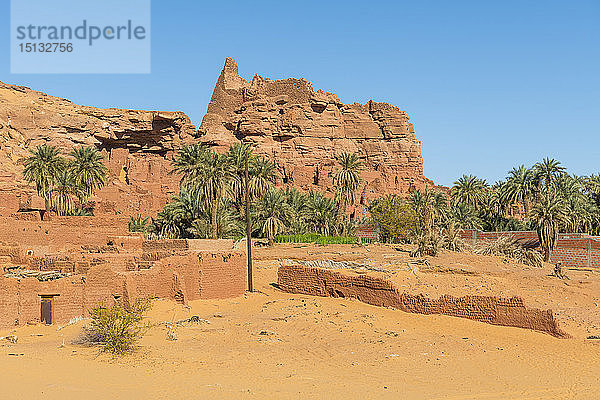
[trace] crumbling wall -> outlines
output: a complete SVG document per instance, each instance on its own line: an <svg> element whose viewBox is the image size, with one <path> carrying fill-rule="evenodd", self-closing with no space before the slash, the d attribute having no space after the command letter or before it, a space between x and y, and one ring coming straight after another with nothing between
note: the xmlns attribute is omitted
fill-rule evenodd
<svg viewBox="0 0 600 400"><path fill-rule="evenodd" d="M184 303L190 300L235 297L243 294L246 287L246 266L244 254L236 251L193 252L183 255L168 257L155 263L153 267L145 270L126 272L116 271L109 262L91 266L86 274L78 274L56 280L41 282L34 278L17 279L0 277L0 327L8 327L23 324L40 322L41 295L53 295L53 318L55 323L64 323L77 316L86 316L90 309L99 304L110 305L119 298L131 302L141 298L166 298Z"/></svg>
<svg viewBox="0 0 600 400"><path fill-rule="evenodd" d="M555 264L559 262L564 266L571 267L600 267L600 241L598 237L594 237L583 233L560 233L555 247L551 253L550 262ZM510 237L530 246L538 246L539 242L537 232L533 231L515 231L493 232L483 232L478 230L468 229L460 232L461 237L474 243L478 241L487 241L496 240L503 237Z"/></svg>
<svg viewBox="0 0 600 400"><path fill-rule="evenodd" d="M425 314L440 314L470 319L497 325L526 328L547 333L557 337L568 336L558 328L552 310L543 310L527 308L520 297L502 298L487 296L472 296L456 297L445 295L437 299L430 299L421 294L415 295L399 291L390 281L367 275L352 276L337 271L293 265L282 265L278 271L278 283L281 289L287 292L329 297L354 298L371 305L390 307L407 312Z"/></svg>

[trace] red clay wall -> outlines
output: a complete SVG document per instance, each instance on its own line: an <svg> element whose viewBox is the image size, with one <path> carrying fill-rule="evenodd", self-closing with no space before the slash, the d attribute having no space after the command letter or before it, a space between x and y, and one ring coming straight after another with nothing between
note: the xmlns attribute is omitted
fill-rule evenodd
<svg viewBox="0 0 600 400"><path fill-rule="evenodd" d="M11 218L0 218L0 242L10 243L18 243L23 248L32 247L34 252L42 246L51 251L56 251L70 245L74 246L87 245L106 245L110 237L128 234L128 217L114 216L74 217L59 217L55 216L49 221L24 221Z"/></svg>
<svg viewBox="0 0 600 400"><path fill-rule="evenodd" d="M589 236L582 233L560 233L555 249L551 252L550 262L555 264L561 262L563 266L572 267L600 267L600 240L596 237ZM482 240L496 240L502 237L509 236L519 240L538 243L538 239L537 232L532 231L492 232L485 232L474 230L464 230L459 234L463 239L475 241Z"/></svg>
<svg viewBox="0 0 600 400"><path fill-rule="evenodd" d="M181 256L168 257L158 262L151 269L128 272L116 272L109 263L92 266L85 275L77 275L46 282L40 282L34 278L18 279L0 277L0 327L8 327L23 324L40 322L41 295L56 295L53 301L54 323L64 323L74 317L86 315L89 309L99 304L113 304L116 295L130 301L140 298L154 297L171 299L182 302L200 299L235 297L243 294L246 287L246 265L244 253L224 250L223 252L194 252Z"/></svg>
<svg viewBox="0 0 600 400"><path fill-rule="evenodd" d="M483 296L467 296L458 298L446 295L436 299L430 299L420 294L414 295L399 291L390 281L366 275L352 276L340 272L323 269L292 265L285 265L278 268L278 283L281 289L287 292L329 297L343 297L354 298L371 305L391 307L407 312L426 314L440 314L470 319L497 325L520 327L548 333L557 337L568 336L558 328L551 310L542 310L526 308L521 298L502 298Z"/></svg>

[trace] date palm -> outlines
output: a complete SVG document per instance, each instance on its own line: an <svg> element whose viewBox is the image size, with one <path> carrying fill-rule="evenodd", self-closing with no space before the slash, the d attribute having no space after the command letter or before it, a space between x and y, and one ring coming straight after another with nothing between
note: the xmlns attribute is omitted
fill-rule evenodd
<svg viewBox="0 0 600 400"><path fill-rule="evenodd" d="M518 166L510 171L505 183L500 190L500 195L503 202L507 207L520 202L523 206L526 217L528 215L531 202L534 198L535 188L534 180L535 176L534 172L523 165Z"/></svg>
<svg viewBox="0 0 600 400"><path fill-rule="evenodd" d="M45 201L45 206L47 212L51 207L51 201L52 189L57 177L58 173L65 168L66 160L60 156L60 152L57 147L49 145L38 145L35 150L31 150L31 156L25 160L24 176L26 180L35 184L37 192Z"/></svg>
<svg viewBox="0 0 600 400"><path fill-rule="evenodd" d="M567 219L566 212L566 206L562 197L554 190L550 190L542 195L531 211L531 216L537 231L539 240L543 253L544 261L548 261L550 257L551 253L557 242L560 225L565 223Z"/></svg>
<svg viewBox="0 0 600 400"><path fill-rule="evenodd" d="M550 188L564 172L565 168L563 167L559 161L547 157L542 160L534 165L535 177L538 183L538 187L541 191L542 183L547 193L550 189Z"/></svg>
<svg viewBox="0 0 600 400"><path fill-rule="evenodd" d="M206 154L198 169L194 173L193 177L189 181L190 186L196 189L206 201L211 214L211 239L218 239L217 220L217 214L220 201L224 196L230 182L233 177L233 169L230 161L228 157L209 150Z"/></svg>
<svg viewBox="0 0 600 400"><path fill-rule="evenodd" d="M456 203L462 203L471 206L476 209L477 209L484 200L485 195L485 191L488 186L485 180L480 179L472 175L464 175L455 182L451 192L452 198Z"/></svg>
<svg viewBox="0 0 600 400"><path fill-rule="evenodd" d="M251 195L253 199L260 198L265 193L273 188L274 182L277 175L275 164L266 158L261 156L262 157L255 157L251 158L249 189Z"/></svg>
<svg viewBox="0 0 600 400"><path fill-rule="evenodd" d="M176 154L172 162L173 167L173 171L181 176L181 183L184 184L198 178L206 157L209 151L206 145L198 143L193 143L195 144L183 145Z"/></svg>
<svg viewBox="0 0 600 400"><path fill-rule="evenodd" d="M230 182L232 197L237 209L239 216L242 217L245 212L244 203L245 205L245 186L244 182L245 178L245 170L246 160L249 156L252 160L252 150L250 144L238 142L230 146L228 150L227 155L232 167L232 178Z"/></svg>
<svg viewBox="0 0 600 400"><path fill-rule="evenodd" d="M107 168L102 162L103 157L99 151L93 147L79 147L74 149L70 154L74 159L69 163L69 168L72 178L72 183L77 187L78 197L81 206L92 194L94 190L99 189L106 185L107 181Z"/></svg>
<svg viewBox="0 0 600 400"><path fill-rule="evenodd" d="M339 206L338 211L338 218L346 220L345 219L346 210L348 206L353 206L356 201L356 191L361 181L360 172L363 167L363 163L359 159L358 154L343 152L336 158L341 167L335 172L333 179L333 183L336 188L336 198Z"/></svg>
<svg viewBox="0 0 600 400"><path fill-rule="evenodd" d="M269 190L257 201L257 220L260 225L261 233L268 238L269 247L273 245L275 236L285 231L286 227L289 226L292 216L292 211L284 195L281 191Z"/></svg>
<svg viewBox="0 0 600 400"><path fill-rule="evenodd" d="M52 191L53 195L53 206L59 216L72 215L75 208L73 196L82 195L77 189L77 185L75 183L75 178L69 169L63 169L58 172L55 178Z"/></svg>
<svg viewBox="0 0 600 400"><path fill-rule="evenodd" d="M326 197L321 192L311 192L307 195L305 204L302 213L308 227L310 231L325 235L330 235L336 231L336 222L337 216L335 204L332 200Z"/></svg>

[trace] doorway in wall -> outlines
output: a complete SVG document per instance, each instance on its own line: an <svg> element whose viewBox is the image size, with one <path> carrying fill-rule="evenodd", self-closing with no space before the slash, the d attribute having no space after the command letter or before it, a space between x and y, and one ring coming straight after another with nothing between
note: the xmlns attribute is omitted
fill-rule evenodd
<svg viewBox="0 0 600 400"><path fill-rule="evenodd" d="M41 314L41 322L47 324L53 324L53 313L54 297L58 295L40 295L41 299L40 316Z"/></svg>

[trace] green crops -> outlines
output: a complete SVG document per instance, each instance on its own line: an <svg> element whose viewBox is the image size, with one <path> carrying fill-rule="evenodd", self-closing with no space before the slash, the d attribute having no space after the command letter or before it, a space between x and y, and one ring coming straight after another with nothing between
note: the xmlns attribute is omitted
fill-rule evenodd
<svg viewBox="0 0 600 400"><path fill-rule="evenodd" d="M327 244L354 244L358 240L354 237L334 236L325 236L314 234L299 234L295 235L279 235L275 237L275 243L304 243Z"/></svg>

